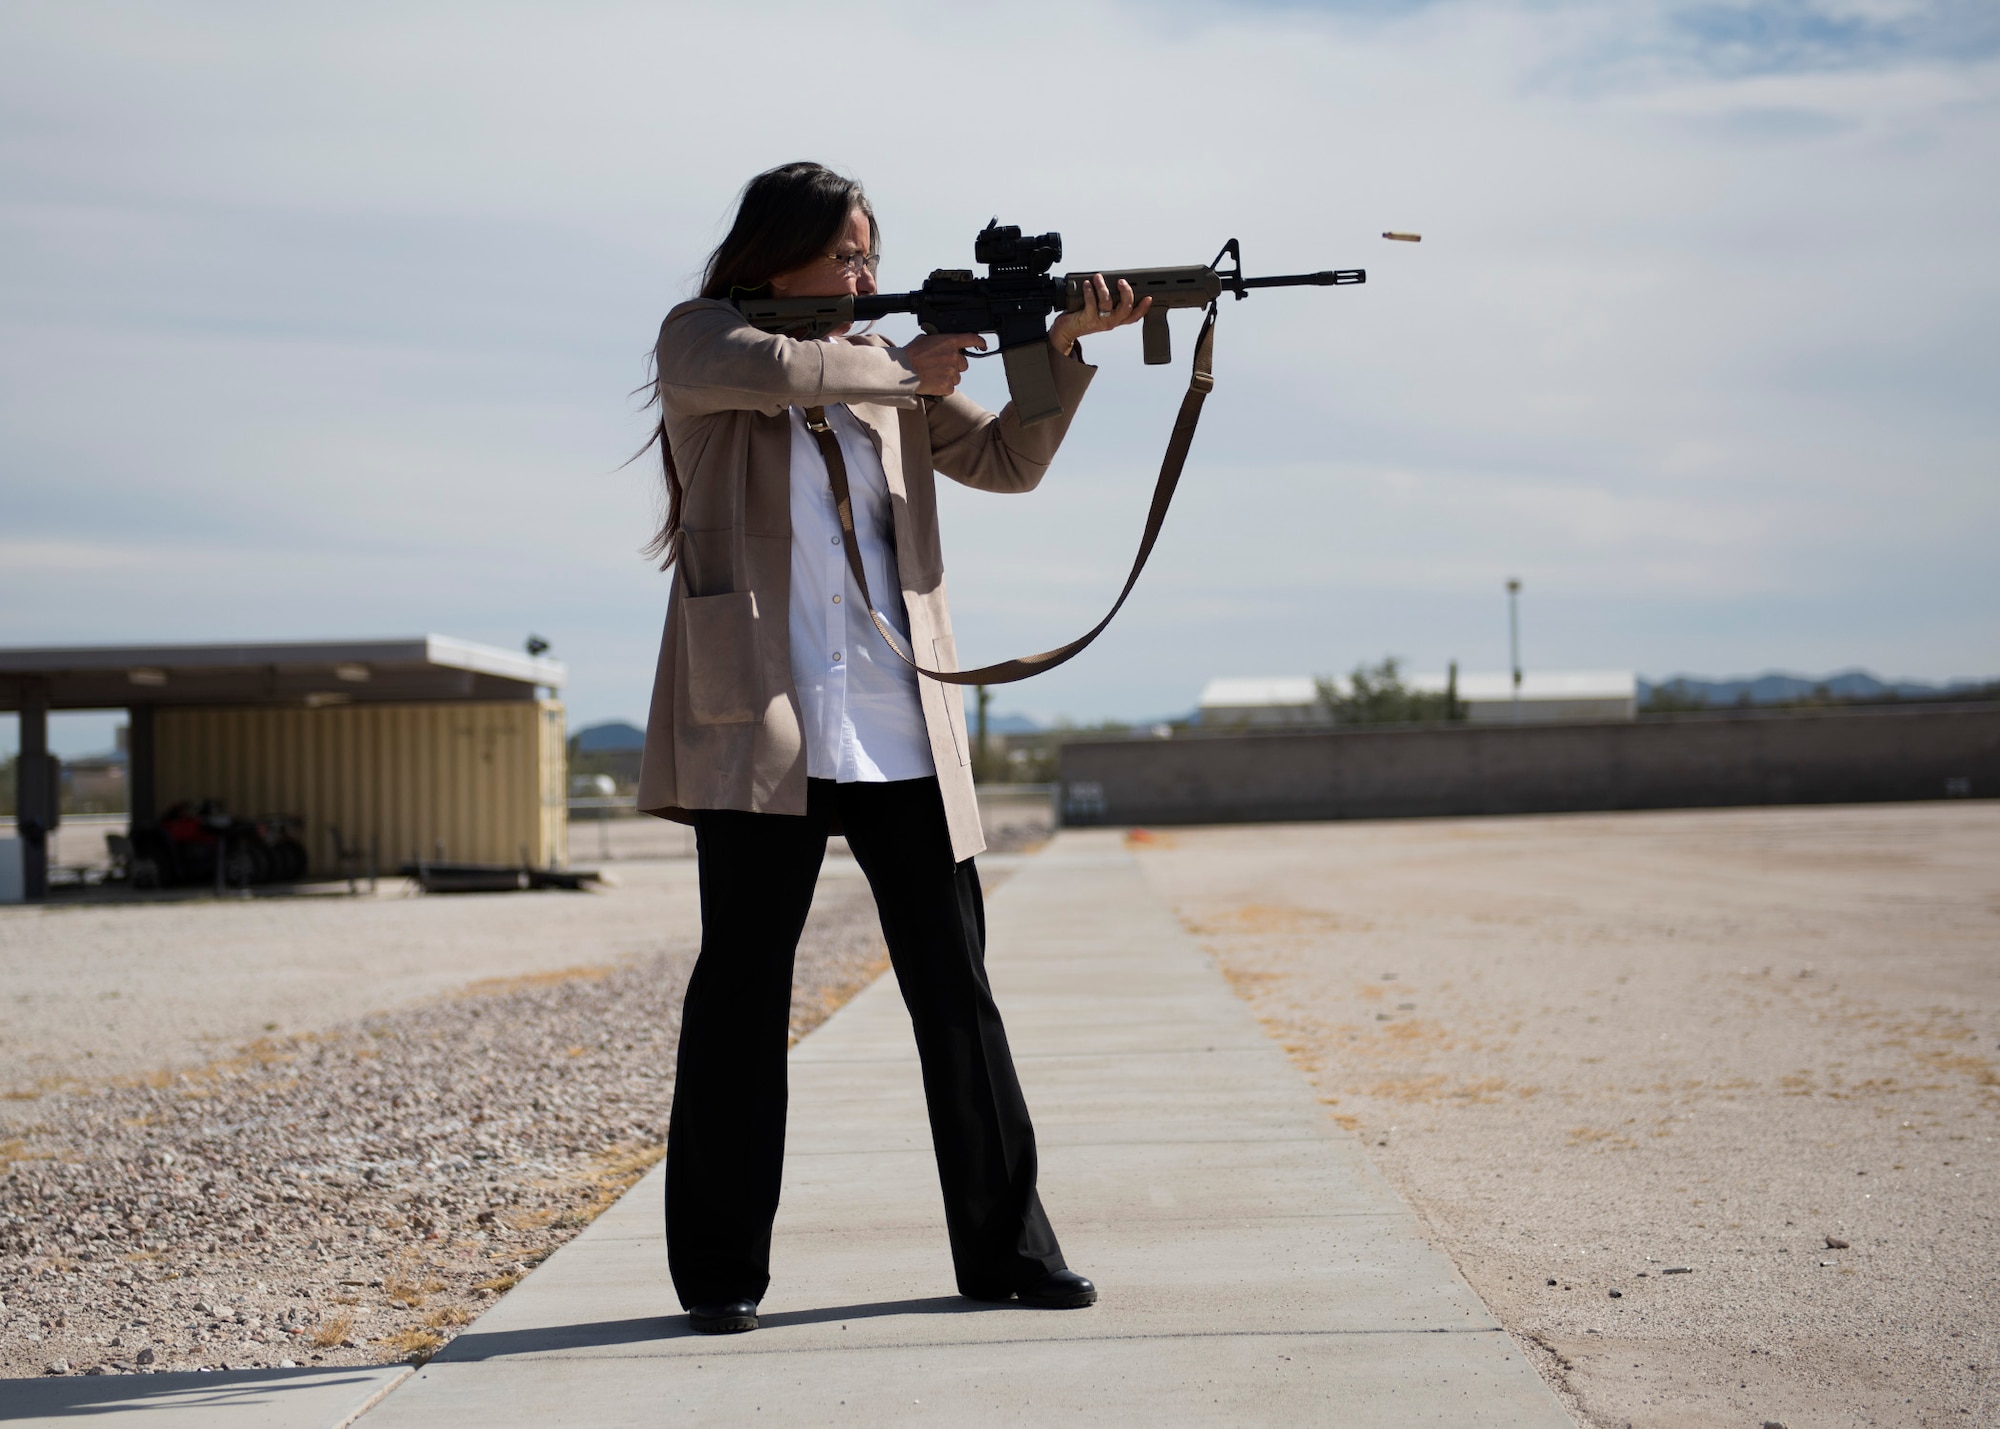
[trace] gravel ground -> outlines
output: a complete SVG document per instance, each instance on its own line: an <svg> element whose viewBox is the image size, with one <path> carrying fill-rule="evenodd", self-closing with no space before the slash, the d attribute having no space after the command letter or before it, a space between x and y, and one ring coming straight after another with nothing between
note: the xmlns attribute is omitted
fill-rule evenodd
<svg viewBox="0 0 2000 1429"><path fill-rule="evenodd" d="M601 865L616 886L599 895L423 898L400 879L382 881L378 897L349 898L343 884L310 896L215 899L201 894L135 900L122 889L93 890L34 907L0 907L0 1142L38 1115L34 1099L42 1093L204 1065L258 1036L294 1036L447 995L478 979L518 977L616 963L657 951L663 937L693 939L698 921L696 864L684 856L684 826L652 818L624 818L599 827L572 826L572 848L580 864L601 843L613 852ZM1049 835L1047 799L1022 803L994 795L983 802L992 856L981 861L988 873ZM833 839L826 866L828 878L857 875L843 840Z"/></svg>
<svg viewBox="0 0 2000 1429"><path fill-rule="evenodd" d="M669 1108L680 996L697 947L694 921L649 933L645 950L628 954L589 937L599 898L554 894L419 900L446 943L484 925L484 940L505 946L509 924L532 940L547 919L569 920L571 953L603 961L487 981L398 1009L257 1040L209 1063L97 1084L74 1056L52 1086L20 1098L14 1126L0 1135L0 1376L379 1362L430 1354L531 1267L574 1234L658 1158ZM830 860L798 958L792 1031L801 1036L887 966L870 895L850 862ZM343 902L330 911L303 900L259 905L263 938L279 945L287 916L324 942L327 919L367 915L371 909ZM81 952L92 923L81 914L56 914ZM68 1048L106 1036L102 1023L66 1032ZM116 909L159 933L161 909Z"/></svg>
<svg viewBox="0 0 2000 1429"><path fill-rule="evenodd" d="M1147 872L1459 1266L1581 1419L1592 1425L1969 1425L2000 1419L2000 804L1948 804L1180 830L1134 836Z"/></svg>
<svg viewBox="0 0 2000 1429"><path fill-rule="evenodd" d="M296 1036L447 996L480 979L521 977L616 963L658 952L664 942L691 943L699 920L693 862L660 861L619 867L617 887L601 893L428 898L406 894L401 880L383 883L380 897L321 896L183 901L70 901L0 909L0 1141L17 1134L22 1118L40 1116L36 1093L202 1066L258 1036Z"/></svg>

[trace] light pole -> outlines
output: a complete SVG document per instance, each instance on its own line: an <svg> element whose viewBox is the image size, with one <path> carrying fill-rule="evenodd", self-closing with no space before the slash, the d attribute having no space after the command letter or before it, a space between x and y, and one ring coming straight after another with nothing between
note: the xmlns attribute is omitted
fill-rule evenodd
<svg viewBox="0 0 2000 1429"><path fill-rule="evenodd" d="M1511 717L1514 724L1520 723L1521 707L1522 670L1520 654L1518 612L1518 597L1522 582L1516 577L1509 577L1505 583L1509 599L1509 615L1512 691Z"/></svg>
<svg viewBox="0 0 2000 1429"><path fill-rule="evenodd" d="M988 710L991 694L985 685L975 686L976 694L976 752L974 778L981 782L989 782L993 780L988 738Z"/></svg>

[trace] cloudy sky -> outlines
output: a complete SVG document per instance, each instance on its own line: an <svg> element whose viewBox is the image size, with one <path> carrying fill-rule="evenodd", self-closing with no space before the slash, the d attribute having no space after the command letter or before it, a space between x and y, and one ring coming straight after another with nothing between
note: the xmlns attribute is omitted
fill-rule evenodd
<svg viewBox="0 0 2000 1429"><path fill-rule="evenodd" d="M1504 578L1520 575L1528 665L1717 675L1853 667L1916 679L2000 674L2000 183L2000 11L1989 3L1505 3L910 5L111 4L17 0L0 11L0 645L444 633L511 646L537 631L570 663L572 723L643 717L667 582L636 555L655 518L654 468L620 465L647 433L636 387L658 318L684 295L750 173L796 157L820 158L865 180L885 225L885 286L970 262L970 235L991 216L1065 233L1068 268L1203 261L1236 235L1254 271L1365 265L1366 287L1258 295L1223 312L1215 392L1166 538L1125 615L1088 656L996 702L1044 718L1135 717L1186 710L1211 675L1340 671L1392 652L1418 669L1505 664ZM1102 372L1049 481L1031 497L946 496L946 550L962 654L980 662L1056 643L1097 618L1126 566L1185 370L1143 367L1135 332L1091 345Z"/></svg>

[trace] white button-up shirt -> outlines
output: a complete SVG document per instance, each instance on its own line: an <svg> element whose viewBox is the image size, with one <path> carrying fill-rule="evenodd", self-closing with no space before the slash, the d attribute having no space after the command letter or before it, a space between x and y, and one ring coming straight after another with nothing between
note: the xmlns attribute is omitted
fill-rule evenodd
<svg viewBox="0 0 2000 1429"><path fill-rule="evenodd" d="M808 777L848 782L880 782L927 777L936 773L914 672L886 647L850 574L825 460L798 407L793 407L790 482L792 541L789 623L792 673L800 704ZM878 611L909 651L909 625L889 532L893 521L886 477L870 435L842 404L825 408L845 459L858 547Z"/></svg>

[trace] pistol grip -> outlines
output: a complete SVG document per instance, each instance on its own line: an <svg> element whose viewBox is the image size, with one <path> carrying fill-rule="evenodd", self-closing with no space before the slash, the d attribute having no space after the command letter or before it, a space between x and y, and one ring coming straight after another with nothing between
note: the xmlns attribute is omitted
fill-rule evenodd
<svg viewBox="0 0 2000 1429"><path fill-rule="evenodd" d="M1149 365L1168 364L1171 360L1171 343L1166 308L1157 307L1147 312L1142 321L1142 327L1144 362Z"/></svg>

